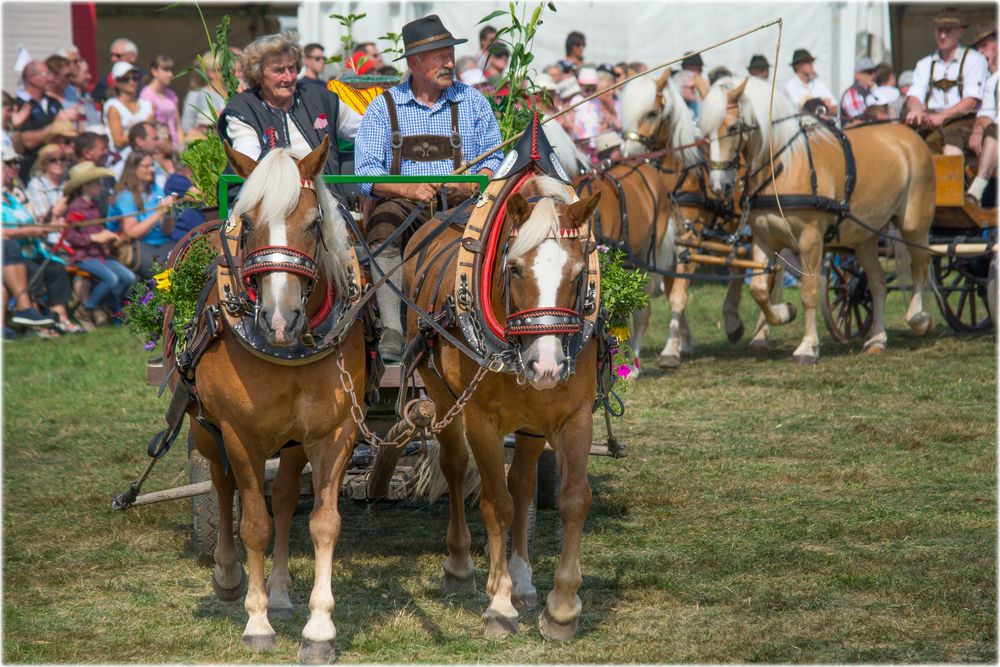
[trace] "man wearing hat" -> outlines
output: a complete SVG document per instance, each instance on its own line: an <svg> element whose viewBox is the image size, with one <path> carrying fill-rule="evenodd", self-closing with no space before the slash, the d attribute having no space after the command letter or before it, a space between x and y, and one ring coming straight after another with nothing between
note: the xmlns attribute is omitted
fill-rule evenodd
<svg viewBox="0 0 1000 667"><path fill-rule="evenodd" d="M919 129L926 138L933 152L960 155L969 138L974 114L982 97L982 86L988 75L987 60L975 50L962 47L959 41L967 27L956 8L947 6L934 18L934 34L938 50L917 62L913 82L908 92L906 123Z"/></svg>
<svg viewBox="0 0 1000 667"><path fill-rule="evenodd" d="M989 180L996 172L998 155L997 128L998 88L996 23L992 22L978 26L976 38L971 46L986 58L990 74L983 88L982 105L975 119L968 144L971 151L978 156L977 174L967 191L967 195L975 205L982 205L982 197Z"/></svg>
<svg viewBox="0 0 1000 667"><path fill-rule="evenodd" d="M404 51L400 58L405 58L411 74L398 85L386 91L370 103L358 129L355 145L355 169L358 176L405 175L446 175L501 143L501 133L490 103L479 91L456 80L454 46L468 40L455 38L436 15L430 15L405 25L402 30ZM366 239L372 247L380 247L411 214L416 215L415 224L421 224L446 205L459 203L478 192L474 184L451 184L444 191L439 183L367 183L359 186L362 194L380 199L366 222ZM376 295L384 329L379 348L386 361L400 360L403 347L402 326L399 299L387 285L383 285ZM377 259L379 269L386 274L401 264L401 247L415 228L412 224L404 234L383 250ZM469 172L491 175L501 163L502 153L497 151L470 166ZM401 273L393 273L394 282L399 285Z"/></svg>
<svg viewBox="0 0 1000 667"><path fill-rule="evenodd" d="M785 93L797 109L802 109L807 101L814 99L820 100L826 108L828 113L832 115L836 113L837 105L834 96L826 84L821 81L815 72L813 65L815 59L807 49L796 49L793 54L791 65L795 74L785 85Z"/></svg>
<svg viewBox="0 0 1000 667"><path fill-rule="evenodd" d="M62 120L57 120L50 126L50 130L44 141L45 144L55 144L59 146L63 156L67 158L70 162L74 162L75 154L75 140L79 135L73 124L68 121Z"/></svg>
<svg viewBox="0 0 1000 667"><path fill-rule="evenodd" d="M764 55L760 54L756 54L752 56L747 69L750 75L766 81L769 80L770 72L770 64Z"/></svg>
<svg viewBox="0 0 1000 667"><path fill-rule="evenodd" d="M877 66L871 58L866 56L857 61L855 68L855 83L842 94L840 106L841 120L843 126L863 117L866 106L866 97L873 91Z"/></svg>

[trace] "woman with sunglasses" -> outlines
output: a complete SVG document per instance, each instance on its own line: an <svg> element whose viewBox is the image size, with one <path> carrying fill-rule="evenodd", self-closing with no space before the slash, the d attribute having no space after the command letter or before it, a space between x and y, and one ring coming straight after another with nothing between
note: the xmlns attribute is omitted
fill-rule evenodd
<svg viewBox="0 0 1000 667"><path fill-rule="evenodd" d="M112 148L118 151L121 159L128 156L128 132L137 123L152 119L153 107L149 101L138 97L140 72L133 64L119 60L112 69L112 76L115 82L116 96L106 101L104 105L106 126L112 141Z"/></svg>
<svg viewBox="0 0 1000 667"><path fill-rule="evenodd" d="M57 144L47 144L41 150L32 171L33 176L27 184L26 192L35 220L42 223L48 223L62 218L67 209L67 201L63 194L63 189L68 169L67 159Z"/></svg>
<svg viewBox="0 0 1000 667"><path fill-rule="evenodd" d="M149 70L150 80L140 93L139 99L149 101L153 108L155 120L168 128L170 141L175 148L180 146L180 116L178 95L169 87L173 77L174 61L167 55L157 55L151 62Z"/></svg>

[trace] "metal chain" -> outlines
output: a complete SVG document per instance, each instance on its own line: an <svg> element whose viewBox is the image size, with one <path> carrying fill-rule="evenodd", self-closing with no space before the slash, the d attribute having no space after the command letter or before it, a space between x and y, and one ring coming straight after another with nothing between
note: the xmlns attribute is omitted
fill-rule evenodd
<svg viewBox="0 0 1000 667"><path fill-rule="evenodd" d="M465 406L471 399L476 389L483 378L490 369L485 366L480 366L472 380L459 397L455 404L449 409L440 421L435 420L431 425L430 430L435 434L439 432L449 425L454 418L463 410Z"/></svg>

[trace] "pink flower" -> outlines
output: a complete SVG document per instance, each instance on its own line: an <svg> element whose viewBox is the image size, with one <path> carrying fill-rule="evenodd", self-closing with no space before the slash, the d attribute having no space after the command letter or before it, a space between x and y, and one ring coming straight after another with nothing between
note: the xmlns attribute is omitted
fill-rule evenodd
<svg viewBox="0 0 1000 667"><path fill-rule="evenodd" d="M321 114L315 119L313 127L316 129L323 129L328 126L328 122L327 118L325 114Z"/></svg>
<svg viewBox="0 0 1000 667"><path fill-rule="evenodd" d="M616 372L619 378L626 378L630 375L631 367L627 364L622 364L617 367Z"/></svg>

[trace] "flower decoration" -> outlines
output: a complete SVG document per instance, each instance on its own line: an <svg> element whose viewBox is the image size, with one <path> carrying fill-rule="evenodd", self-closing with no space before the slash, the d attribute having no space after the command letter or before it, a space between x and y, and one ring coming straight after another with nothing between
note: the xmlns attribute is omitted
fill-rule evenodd
<svg viewBox="0 0 1000 667"><path fill-rule="evenodd" d="M324 129L328 126L328 122L326 114L322 113L317 116L314 122L313 127L319 130Z"/></svg>
<svg viewBox="0 0 1000 667"><path fill-rule="evenodd" d="M154 279L156 282L156 289L165 292L169 292L171 288L171 279L172 269L168 269L155 275Z"/></svg>

